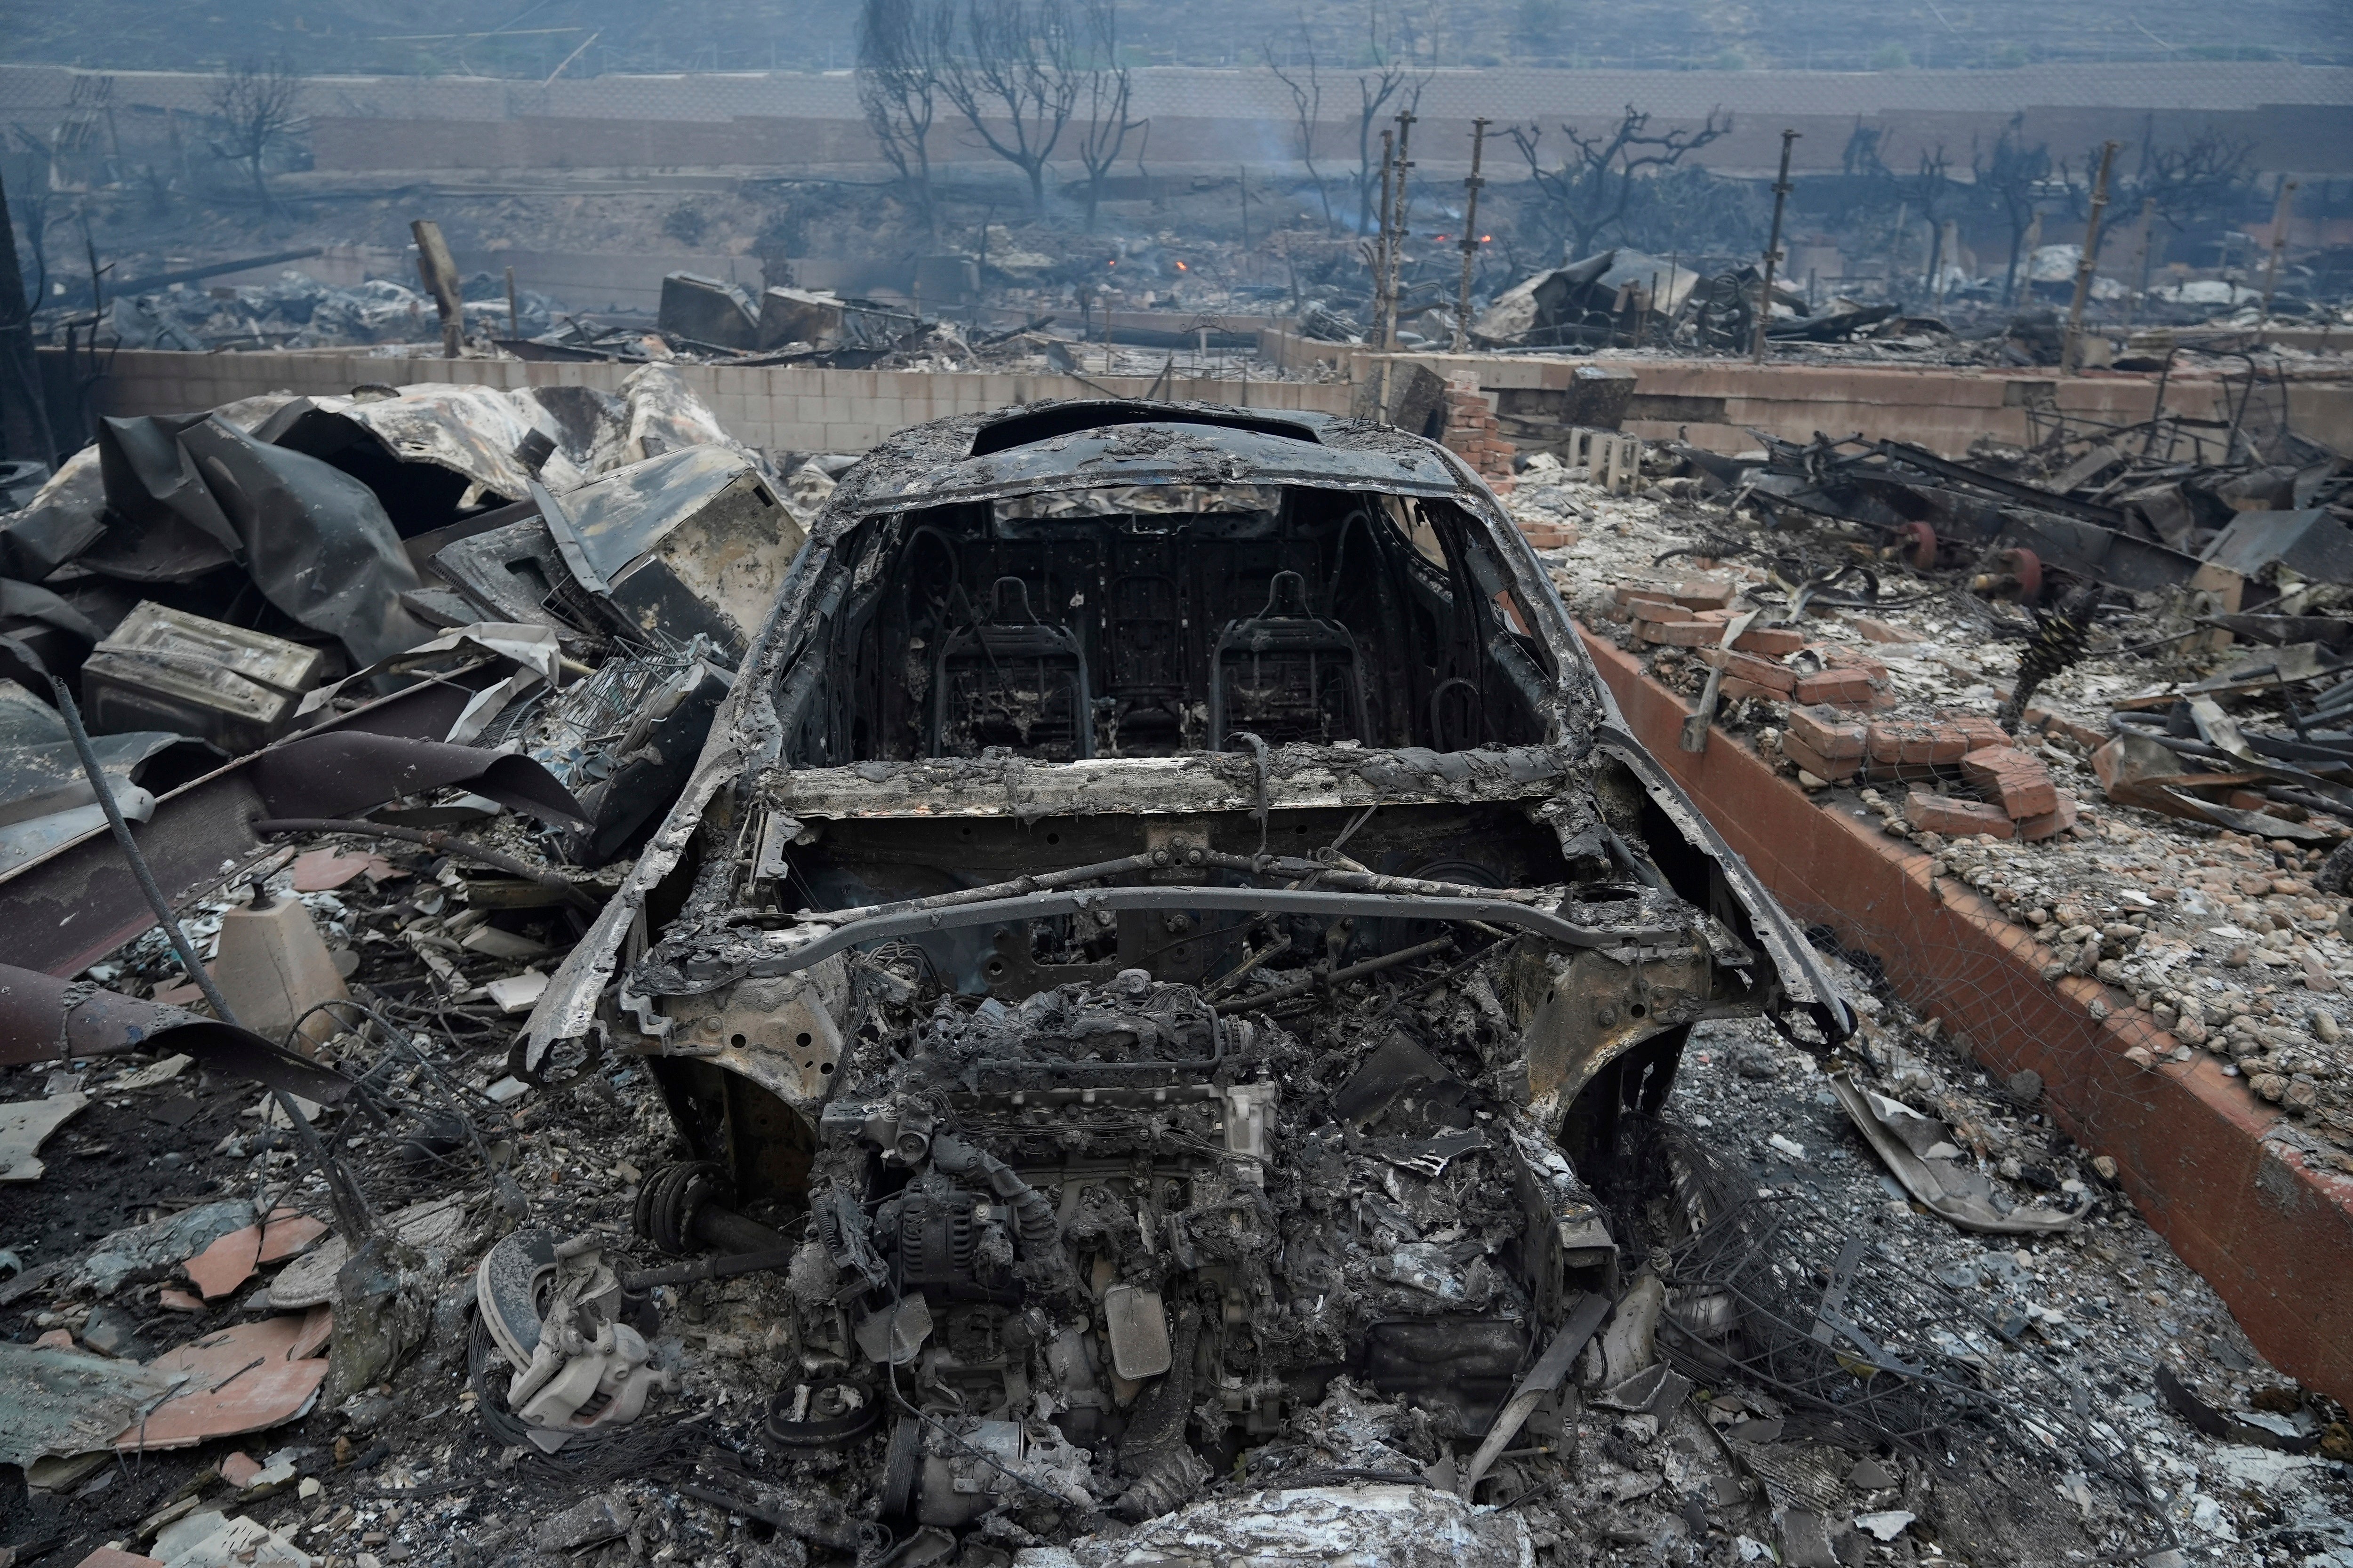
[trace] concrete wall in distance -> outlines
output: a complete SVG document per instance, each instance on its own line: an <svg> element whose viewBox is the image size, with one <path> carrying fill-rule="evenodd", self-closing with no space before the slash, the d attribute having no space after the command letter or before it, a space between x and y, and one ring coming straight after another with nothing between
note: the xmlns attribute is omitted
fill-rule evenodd
<svg viewBox="0 0 2353 1568"><path fill-rule="evenodd" d="M1992 370L1882 364L1793 365L1701 359L1585 361L1534 357L1406 355L1447 375L1474 374L1489 395L1509 388L1566 388L1580 363L1632 372L1637 384L1623 428L1649 439L1680 439L1706 449L1729 453L1756 448L1756 429L1798 442L1820 435L1905 440L1948 457L1963 457L1980 437L2015 447L2031 443L2035 409L2056 410L2078 428L2102 424L2127 426L2148 420L2157 406L2157 375L2103 372L2064 378L2047 369ZM2353 449L2353 384L2297 384L2287 395L2293 430L2340 451ZM2176 376L2166 386L2164 407L2176 416L2228 420L2222 381ZM2276 410L2277 385L2267 383L2254 397L2257 411ZM1345 348L1319 344L1301 353L1303 358L1346 356Z"/></svg>
<svg viewBox="0 0 2353 1568"><path fill-rule="evenodd" d="M1899 439L1961 458L1980 437L2016 446L2032 440L2031 410L2052 407L2078 421L2128 426L2149 417L2157 394L2155 375L2099 374L2062 379L2046 371L2003 372L1872 365L1754 365L1742 361L1603 361L1637 375L1626 429L1650 439L1682 439L1725 454L1755 448L1757 429L1799 442L1820 434ZM1046 399L1145 394L1149 378L942 373L681 364L675 368L739 440L781 451L861 451L897 429L931 419ZM633 365L379 357L343 352L198 354L142 351L115 354L106 411L117 415L185 412L265 392L344 393L356 384L452 381L500 386L581 384L613 391ZM1352 389L1348 384L1176 378L1163 395L1273 409L1348 413ZM1473 374L1489 395L1509 388L1566 387L1579 362L1565 358L1409 356L1446 374ZM2353 384L2298 384L2289 393L2293 429L2340 450L2353 450ZM1358 350L1267 333L1279 358L1301 365L1322 360L1363 376L1378 362ZM2193 417L2228 419L2221 382L2175 378L2166 389L2166 408ZM2275 388L2258 392L2258 408L2270 407Z"/></svg>
<svg viewBox="0 0 2353 1568"><path fill-rule="evenodd" d="M679 364L675 373L710 405L728 432L748 444L779 451L862 451L901 428L945 416L1051 399L1144 395L1152 384L1147 378L1103 378L1100 390L1068 376ZM453 382L512 389L533 385L586 385L611 392L637 367L630 364L380 357L353 353L197 353L128 350L113 356L104 411L116 416L185 413L274 391L345 395L357 384ZM1176 378L1162 395L1272 409L1346 413L1351 388L1341 384Z"/></svg>

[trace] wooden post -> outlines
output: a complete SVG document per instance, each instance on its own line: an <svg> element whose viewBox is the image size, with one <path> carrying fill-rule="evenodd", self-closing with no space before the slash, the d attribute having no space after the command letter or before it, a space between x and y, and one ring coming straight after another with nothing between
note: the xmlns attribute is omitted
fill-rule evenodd
<svg viewBox="0 0 2353 1568"><path fill-rule="evenodd" d="M2077 272L2063 349L2062 374L2073 374L2080 371L2082 322L2094 272L2102 218L2109 198L2109 183L2114 157L2120 143L2111 140L2104 143Z"/></svg>
<svg viewBox="0 0 2353 1568"><path fill-rule="evenodd" d="M436 221L421 219L412 222L412 233L418 249L418 268L424 288L435 299L440 318L445 358L459 358L463 335L460 284L453 258Z"/></svg>

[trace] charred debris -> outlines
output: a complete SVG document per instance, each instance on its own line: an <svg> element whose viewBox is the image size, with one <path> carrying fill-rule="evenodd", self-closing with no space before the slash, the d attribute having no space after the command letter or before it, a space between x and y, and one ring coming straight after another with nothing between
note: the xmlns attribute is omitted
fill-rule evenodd
<svg viewBox="0 0 2353 1568"><path fill-rule="evenodd" d="M0 1300L41 1343L6 1343L25 1539L142 1549L161 1563L484 1561L501 1553L1051 1565L1261 1553L1510 1563L1597 1561L1630 1548L1680 1562L2169 1560L2195 1500L2069 1380L2084 1340L1983 1296L2012 1264L1926 1260L1864 1164L1840 1188L1804 1120L1826 1067L1905 1092L1948 1069L1887 998L1797 930L1617 718L1535 551L1476 474L1435 445L1370 422L1137 402L1045 405L909 429L853 465L805 462L781 481L652 368L614 400L420 387L109 426L1 534L26 588L17 726L5 1051L21 1086L4 1133L27 1218ZM2081 1181L2033 1212L1959 1184L1945 1221L2052 1244L2137 1223ZM2277 1447L2296 1466L2333 1441L2299 1399ZM2193 1376L2174 1406L2263 1432ZM1677 1097L1773 1124L1728 1140ZM2066 1467L2056 1498L2006 1495L2053 1455ZM1841 1079L1892 1141L1919 1131ZM1954 1137L1993 1126L1950 1101Z"/></svg>

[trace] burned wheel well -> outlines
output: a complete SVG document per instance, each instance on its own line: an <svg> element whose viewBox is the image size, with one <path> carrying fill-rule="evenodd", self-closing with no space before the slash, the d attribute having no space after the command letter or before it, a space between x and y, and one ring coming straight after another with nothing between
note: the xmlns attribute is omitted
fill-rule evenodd
<svg viewBox="0 0 2353 1568"><path fill-rule="evenodd" d="M743 1075L710 1062L677 1058L651 1058L647 1062L673 1121L694 1157L719 1164L732 1182L737 1200L750 1208L767 1203L805 1205L816 1143L814 1127L782 1099Z"/></svg>
<svg viewBox="0 0 2353 1568"><path fill-rule="evenodd" d="M1662 1029L1622 1053L1596 1073L1572 1101L1559 1131L1559 1142L1574 1166L1594 1177L1598 1187L1606 1187L1605 1176L1615 1165L1622 1133L1633 1119L1654 1119L1668 1100L1690 1033L1690 1025Z"/></svg>

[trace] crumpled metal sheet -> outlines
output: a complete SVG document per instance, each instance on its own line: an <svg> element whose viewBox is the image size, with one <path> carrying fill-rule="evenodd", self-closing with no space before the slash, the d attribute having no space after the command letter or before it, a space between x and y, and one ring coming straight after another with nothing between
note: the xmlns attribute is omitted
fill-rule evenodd
<svg viewBox="0 0 2353 1568"><path fill-rule="evenodd" d="M1858 1087L1846 1075L1832 1075L1830 1085L1851 1119L1907 1192L1934 1213L1964 1229L1989 1234L2042 1234L2072 1227L2076 1216L2053 1209L2025 1205L2002 1212L1990 1202L1991 1184L1956 1150L1951 1158L1928 1158L1936 1148L1947 1146L1945 1124L1883 1095Z"/></svg>
<svg viewBox="0 0 2353 1568"><path fill-rule="evenodd" d="M254 1033L185 1009L142 1001L88 984L0 964L0 1064L13 1065L79 1056L116 1055L130 1051L184 1053L213 1069L287 1091L321 1104L335 1103L350 1089L349 1080Z"/></svg>
<svg viewBox="0 0 2353 1568"><path fill-rule="evenodd" d="M48 626L93 645L103 638L105 632L73 605L47 588L17 580L0 578L0 621L28 620Z"/></svg>
<svg viewBox="0 0 2353 1568"><path fill-rule="evenodd" d="M532 475L517 451L539 425L512 395L491 387L442 384L419 384L401 387L395 397L312 396L290 405L259 431L260 440L327 459L361 438L371 441L396 463L429 465L451 471L487 494L510 502L524 499ZM540 473L547 482L562 489L586 480L556 429L543 432L557 444Z"/></svg>
<svg viewBox="0 0 2353 1568"><path fill-rule="evenodd" d="M529 758L438 742L344 730L300 736L254 755L253 781L270 816L293 817L345 817L389 800L457 784L523 813L577 828L587 826L589 813L541 763Z"/></svg>
<svg viewBox="0 0 2353 1568"><path fill-rule="evenodd" d="M23 510L0 516L0 574L27 581L41 581L64 563L76 558L105 534L103 479L98 448L92 445L69 458L36 493Z"/></svg>
<svg viewBox="0 0 2353 1568"><path fill-rule="evenodd" d="M164 540L176 531L193 535L185 548L200 555L207 544L217 552L216 565L239 557L246 545L196 468L195 458L178 438L210 416L101 419L97 444L108 505L116 519L141 531L145 549L161 553Z"/></svg>
<svg viewBox="0 0 2353 1568"><path fill-rule="evenodd" d="M714 415L673 370L659 364L648 364L625 378L620 386L628 418L624 461L636 461L690 446L714 445L741 448L723 428ZM552 478L546 481L560 489Z"/></svg>
<svg viewBox="0 0 2353 1568"><path fill-rule="evenodd" d="M72 743L60 740L0 750L0 826L19 823L51 813L93 803L97 799ZM101 770L117 791L132 781L142 764L158 753L184 742L185 737L164 731L139 731L90 737Z"/></svg>
<svg viewBox="0 0 2353 1568"><path fill-rule="evenodd" d="M760 626L805 533L752 459L731 447L702 443L624 467L542 509L556 543L576 548L592 575L603 579L610 601L637 630L677 645L705 635L732 658L740 658Z"/></svg>
<svg viewBox="0 0 2353 1568"><path fill-rule="evenodd" d="M78 1350L0 1342L0 1462L25 1467L47 1455L69 1456L103 1448L142 1411L161 1404L185 1379L171 1373Z"/></svg>
<svg viewBox="0 0 2353 1568"><path fill-rule="evenodd" d="M178 435L243 543L242 563L269 602L304 626L340 637L358 662L370 663L427 639L432 630L407 612L398 595L422 585L379 500L366 486L320 459L265 444L209 416Z"/></svg>

